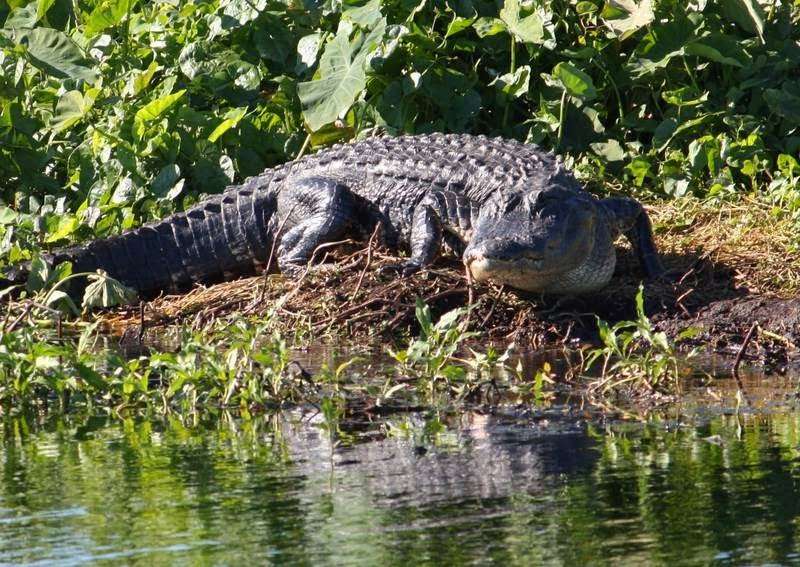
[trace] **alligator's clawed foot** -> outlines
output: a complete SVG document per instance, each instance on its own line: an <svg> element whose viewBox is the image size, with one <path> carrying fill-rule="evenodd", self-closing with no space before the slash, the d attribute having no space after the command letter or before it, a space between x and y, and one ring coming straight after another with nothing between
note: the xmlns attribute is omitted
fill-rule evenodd
<svg viewBox="0 0 800 567"><path fill-rule="evenodd" d="M280 265L280 273L285 277L291 280L298 280L305 274L308 269L306 265L302 264L292 263L284 263Z"/></svg>
<svg viewBox="0 0 800 567"><path fill-rule="evenodd" d="M381 267L378 272L381 277L392 275L403 277L409 277L419 272L422 267L416 263L408 261L398 264L392 264Z"/></svg>

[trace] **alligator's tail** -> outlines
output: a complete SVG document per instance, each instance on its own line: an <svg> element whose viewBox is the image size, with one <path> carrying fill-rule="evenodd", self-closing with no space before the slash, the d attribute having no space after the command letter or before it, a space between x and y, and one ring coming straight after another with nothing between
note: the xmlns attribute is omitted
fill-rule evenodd
<svg viewBox="0 0 800 567"><path fill-rule="evenodd" d="M205 200L187 211L175 214L159 222L149 224L114 237L94 241L88 244L59 250L45 256L54 264L70 260L73 265L72 273L91 272L102 269L111 276L138 291L140 297L151 297L161 292L179 292L187 290L194 283L212 283L254 273L265 267L272 247L273 217L276 206L276 194L269 186L269 181L262 176ZM19 279L23 268L11 276Z"/></svg>

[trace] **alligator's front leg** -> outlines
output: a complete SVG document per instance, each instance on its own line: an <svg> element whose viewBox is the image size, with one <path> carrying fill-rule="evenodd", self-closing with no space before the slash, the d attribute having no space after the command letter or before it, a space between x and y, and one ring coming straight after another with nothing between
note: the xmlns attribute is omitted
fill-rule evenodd
<svg viewBox="0 0 800 567"><path fill-rule="evenodd" d="M331 179L320 177L308 177L295 182L282 190L278 198L278 222L282 227L277 254L278 264L282 272L291 275L296 275L305 268L318 246L324 243L339 240L351 230L356 223L356 209L355 198L347 187Z"/></svg>
<svg viewBox="0 0 800 567"><path fill-rule="evenodd" d="M407 261L398 267L403 275L410 275L433 263L439 253L443 242L458 255L462 253L471 232L473 208L471 202L463 195L452 191L438 190L428 194L415 208L409 240L411 255Z"/></svg>
<svg viewBox="0 0 800 567"><path fill-rule="evenodd" d="M610 218L616 226L618 231L623 234L631 243L643 268L645 275L649 278L656 278L662 276L665 272L657 251L653 236L651 224L648 216L642 205L633 199L618 197L601 200L601 204L609 214Z"/></svg>

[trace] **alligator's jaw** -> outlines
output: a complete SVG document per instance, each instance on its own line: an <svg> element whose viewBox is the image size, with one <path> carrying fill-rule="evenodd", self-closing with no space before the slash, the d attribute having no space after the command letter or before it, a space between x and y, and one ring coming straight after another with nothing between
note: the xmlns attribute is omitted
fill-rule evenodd
<svg viewBox="0 0 800 567"><path fill-rule="evenodd" d="M505 284L520 290L534 292L544 292L550 285L554 274L543 273L541 270L542 260L529 260L503 261L478 257L468 261L467 266L474 280L480 282L492 281L496 283Z"/></svg>
<svg viewBox="0 0 800 567"><path fill-rule="evenodd" d="M479 282L489 281L510 286L519 290L536 293L569 294L579 294L595 292L608 284L614 271L616 257L612 247L604 254L593 253L577 266L570 266L558 271L542 271L542 260L519 259L512 261L503 261L478 257L467 260L467 266L473 279Z"/></svg>

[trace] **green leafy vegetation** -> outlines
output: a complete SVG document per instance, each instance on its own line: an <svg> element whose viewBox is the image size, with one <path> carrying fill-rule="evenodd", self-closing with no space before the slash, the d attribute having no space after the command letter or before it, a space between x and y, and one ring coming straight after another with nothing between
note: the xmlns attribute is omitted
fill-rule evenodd
<svg viewBox="0 0 800 567"><path fill-rule="evenodd" d="M656 330L644 311L644 293L641 285L636 297L636 319L632 321L621 321L611 325L597 317L597 325L601 346L589 349L581 371L588 372L599 359L602 363L599 380L592 384L591 388L602 396L626 387L630 390L657 389L672 392L678 390L681 373L676 345L664 333ZM695 334L696 330L690 327L681 333L677 340L688 338ZM692 351L683 357L689 358L696 353Z"/></svg>
<svg viewBox="0 0 800 567"><path fill-rule="evenodd" d="M548 361L525 370L512 342L502 353L493 347L471 348L469 341L480 335L470 329L470 308L457 308L434 320L430 307L418 299L416 309L419 336L410 338L401 348L385 350L388 357L374 373L364 373L359 356L350 356L334 364L324 363L311 374L294 361L294 345L281 334L273 315L256 320L240 316L229 318L194 332L182 327L175 338L179 349L155 351L138 343L138 352L131 353L108 343L96 322L62 320L63 312L52 306L60 281L29 299L11 305L0 330L0 406L5 409L44 408L51 406L131 413L200 413L235 408L244 415L286 405L310 404L319 406L333 441L339 436L338 423L351 407L370 403L378 407L425 407L445 409L476 402L515 400L542 408L550 404L558 381ZM598 318L601 346L589 349L579 361L564 357L572 376L578 376L591 393L601 398L621 392L677 392L681 370L675 344L662 332L657 332L645 314L642 289L636 299L637 317L635 321L621 321L612 326ZM114 281L98 274L92 287L115 289ZM604 361L599 378L592 368L598 360Z"/></svg>
<svg viewBox="0 0 800 567"><path fill-rule="evenodd" d="M575 2L399 1L288 3L269 1L10 0L0 4L0 253L4 265L34 257L26 302L9 309L2 334L3 401L82 394L93 403L197 406L209 402L246 406L303 397L304 380L287 375L286 346L280 337L258 344L253 333L267 331L240 321L219 335L186 335L182 352L131 360L89 347L97 330L74 321L81 340L60 337L61 313L79 313L61 283L78 277L67 264L51 269L35 258L39 250L113 234L178 210L268 167L333 143L378 134L463 131L513 137L557 150L595 192L624 191L651 198L698 196L708 201L746 195L770 206L773 217L793 218L800 229L800 135L800 83L791 71L800 64L800 7L756 0ZM453 311L434 323L424 304L416 312L422 335L392 354L402 377L427 384L429 395L448 391L464 398L495 384L490 374L504 367L505 355L491 351L464 356L467 312ZM674 347L651 328L641 309L637 321L600 326L603 344L589 359L605 361L605 373L640 377L650 385L672 380L676 372ZM103 274L92 275L83 303L96 306L124 303L128 291ZM536 398L544 399L549 369L536 374ZM391 383L374 394L386 400L405 388ZM337 414L338 396L326 403L331 421Z"/></svg>
<svg viewBox="0 0 800 567"><path fill-rule="evenodd" d="M775 205L775 215L800 215L797 163L800 84L790 71L800 63L800 11L795 4L739 0L688 2L669 1L491 2L476 0L424 3L372 0L366 3L245 1L17 0L0 3L0 216L2 257L12 263L45 246L111 234L190 205L200 197L310 149L379 132L467 131L514 137L558 150L599 190L627 186L644 195L678 197L689 194L718 197L755 192Z"/></svg>

